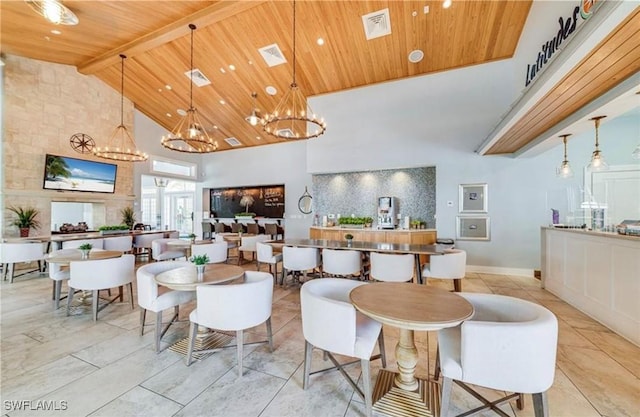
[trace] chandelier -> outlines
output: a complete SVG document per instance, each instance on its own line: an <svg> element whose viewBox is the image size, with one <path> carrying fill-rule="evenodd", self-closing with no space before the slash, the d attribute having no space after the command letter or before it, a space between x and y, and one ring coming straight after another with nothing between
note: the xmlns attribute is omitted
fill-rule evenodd
<svg viewBox="0 0 640 417"><path fill-rule="evenodd" d="M193 35L196 28L195 24L188 24L191 31L191 48L189 81L190 87L189 108L186 113L174 129L167 135L162 137L161 142L162 146L171 150L188 153L207 153L216 151L219 145L209 137L200 119L199 113L193 105Z"/></svg>
<svg viewBox="0 0 640 417"><path fill-rule="evenodd" d="M563 139L564 151L564 158L560 166L557 170L557 176L561 178L571 178L574 174L572 169L567 158L567 138L572 134L565 134L558 136Z"/></svg>
<svg viewBox="0 0 640 417"><path fill-rule="evenodd" d="M55 0L25 0L30 7L52 24L73 25L77 25L79 21L76 15L71 10L61 3Z"/></svg>
<svg viewBox="0 0 640 417"><path fill-rule="evenodd" d="M599 138L598 134L599 130L600 120L607 116L598 116L591 119L589 119L594 121L595 125L595 148L592 154L591 162L589 164L587 168L592 171L604 171L609 169L608 165L605 161L599 149Z"/></svg>
<svg viewBox="0 0 640 417"><path fill-rule="evenodd" d="M283 139L307 139L317 137L323 134L327 128L324 119L318 119L307 104L306 99L298 87L296 81L296 15L295 0L293 2L293 76L290 88L285 94L275 109L271 114L266 114L263 121L263 128L265 132L273 136Z"/></svg>
<svg viewBox="0 0 640 417"><path fill-rule="evenodd" d="M103 148L98 147L93 150L93 154L98 157L112 160L134 162L146 161L149 158L147 154L139 151L136 147L135 141L128 130L124 125L123 119L124 109L124 65L125 55L120 54L121 62L121 121L112 134L107 144L112 147L107 146Z"/></svg>

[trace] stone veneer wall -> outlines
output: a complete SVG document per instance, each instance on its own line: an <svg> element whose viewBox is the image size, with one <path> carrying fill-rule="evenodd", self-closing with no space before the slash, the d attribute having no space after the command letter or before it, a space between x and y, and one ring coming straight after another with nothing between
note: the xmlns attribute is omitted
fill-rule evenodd
<svg viewBox="0 0 640 417"><path fill-rule="evenodd" d="M377 198L387 196L397 197L398 201L399 211L402 216L410 216L411 220L420 220L426 222L428 228L435 228L436 186L436 171L435 167L401 169L330 174L318 174L312 176L313 185L312 190L314 213L321 217L328 214L339 214L343 216L369 216L373 218L375 223L377 215Z"/></svg>
<svg viewBox="0 0 640 417"><path fill-rule="evenodd" d="M118 163L115 194L46 191L42 189L45 158L46 153L91 160L101 160L89 154L79 154L70 147L69 140L74 133L85 133L92 137L98 146L104 146L120 120L120 93L95 77L79 74L73 66L61 65L9 55L4 58L3 83L2 198L3 220L2 237L18 236L18 229L10 224L15 215L7 210L7 206L32 206L40 210L41 229L31 235L48 235L50 230L51 201L65 201L99 203L105 206L105 224L117 224L121 222L120 209L133 204L133 163ZM125 99L124 123L132 130L133 104Z"/></svg>

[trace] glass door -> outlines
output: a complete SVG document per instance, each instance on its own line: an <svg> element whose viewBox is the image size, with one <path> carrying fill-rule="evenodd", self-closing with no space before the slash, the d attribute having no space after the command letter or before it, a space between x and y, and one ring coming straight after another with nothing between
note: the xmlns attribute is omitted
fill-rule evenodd
<svg viewBox="0 0 640 417"><path fill-rule="evenodd" d="M168 202L167 206L170 210L166 217L169 219L169 229L179 231L181 236L184 236L193 233L193 215L194 197L193 193L172 193L167 195Z"/></svg>

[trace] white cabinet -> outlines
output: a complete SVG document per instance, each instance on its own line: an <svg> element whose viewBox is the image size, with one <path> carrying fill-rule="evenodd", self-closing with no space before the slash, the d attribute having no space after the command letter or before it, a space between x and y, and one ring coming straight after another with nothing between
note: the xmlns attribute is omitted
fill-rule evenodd
<svg viewBox="0 0 640 417"><path fill-rule="evenodd" d="M541 233L542 253L542 285L549 291L634 343L640 346L640 237L635 237L568 229L556 229L543 227Z"/></svg>

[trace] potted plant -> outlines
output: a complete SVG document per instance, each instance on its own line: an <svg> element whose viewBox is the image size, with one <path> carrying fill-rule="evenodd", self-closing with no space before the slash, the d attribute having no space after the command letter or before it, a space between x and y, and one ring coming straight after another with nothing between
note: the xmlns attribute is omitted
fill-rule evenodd
<svg viewBox="0 0 640 417"><path fill-rule="evenodd" d="M128 226L129 230L133 230L133 227L136 222L135 213L132 207L125 207L121 210L122 222L122 223Z"/></svg>
<svg viewBox="0 0 640 417"><path fill-rule="evenodd" d="M352 245L353 237L353 235L351 234L345 234L345 236L344 236L347 242L347 245L350 246Z"/></svg>
<svg viewBox="0 0 640 417"><path fill-rule="evenodd" d="M79 245L78 248L82 253L82 257L83 259L87 259L89 255L90 250L92 249L92 245L88 243L86 243Z"/></svg>
<svg viewBox="0 0 640 417"><path fill-rule="evenodd" d="M130 230L129 226L125 224L120 224L122 225L104 225L99 227L98 230L99 231L101 235L117 234L121 234L126 232Z"/></svg>
<svg viewBox="0 0 640 417"><path fill-rule="evenodd" d="M36 218L40 211L32 207L27 207L25 208L12 206L7 208L16 214L17 218L11 223L16 226L20 229L20 237L28 237L30 228L36 229L40 229L40 222Z"/></svg>
<svg viewBox="0 0 640 417"><path fill-rule="evenodd" d="M196 235L194 233L190 233L192 234L189 234L189 238L190 238L192 244L196 242L195 241Z"/></svg>
<svg viewBox="0 0 640 417"><path fill-rule="evenodd" d="M195 255L190 258L190 261L195 264L197 271L198 281L202 281L204 272L205 266L209 261L209 257L205 254L201 255Z"/></svg>

